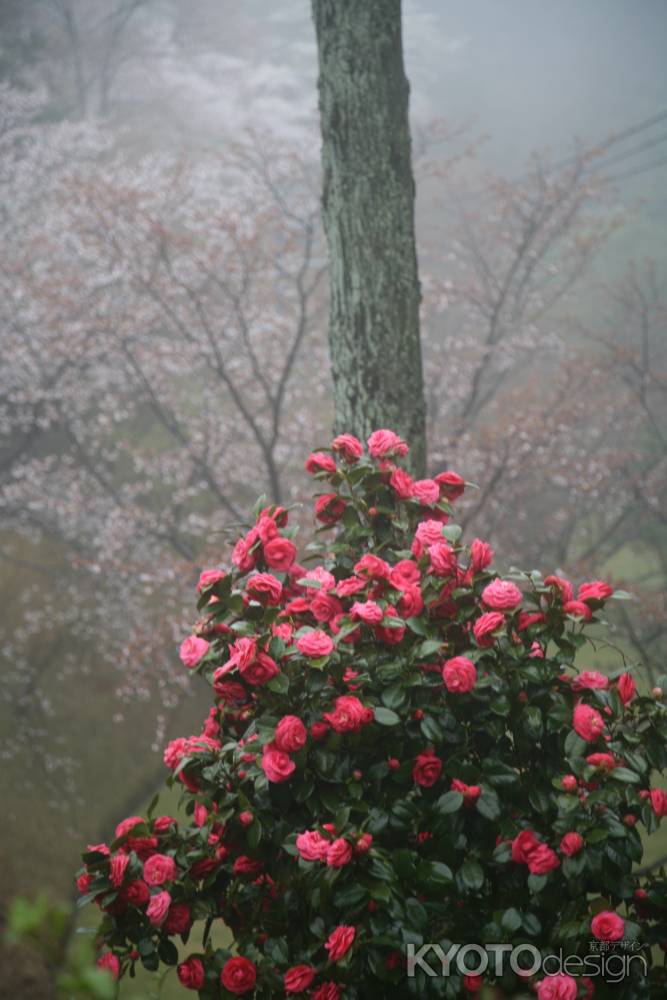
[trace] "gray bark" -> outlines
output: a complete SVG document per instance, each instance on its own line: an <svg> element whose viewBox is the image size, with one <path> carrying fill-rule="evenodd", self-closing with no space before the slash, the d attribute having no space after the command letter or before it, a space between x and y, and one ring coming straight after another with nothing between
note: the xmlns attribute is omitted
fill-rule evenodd
<svg viewBox="0 0 667 1000"><path fill-rule="evenodd" d="M408 115L409 86L403 64L400 0L312 0L319 56L319 93L324 181L322 210L329 251L330 297L329 337L334 389L336 432L351 431L363 439L374 429L386 427L398 432L411 444L412 470L422 475L425 465L425 408L419 328L420 293L414 230L414 188Z"/></svg>

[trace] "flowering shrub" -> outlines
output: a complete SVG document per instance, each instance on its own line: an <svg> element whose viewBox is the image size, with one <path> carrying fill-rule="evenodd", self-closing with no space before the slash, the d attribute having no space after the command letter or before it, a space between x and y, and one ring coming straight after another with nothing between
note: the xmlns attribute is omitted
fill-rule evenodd
<svg viewBox="0 0 667 1000"><path fill-rule="evenodd" d="M667 794L651 785L652 773L667 767L666 711L659 691L641 697L629 672L608 676L573 666L613 589L602 581L585 582L576 591L566 579L516 571L502 579L491 569L493 550L479 538L464 547L452 508L467 484L452 471L415 483L400 465L408 446L389 430L370 436L367 458L358 439L346 434L307 459L306 470L322 487L314 506L321 529L337 528L330 541L311 544L301 566L284 508L266 507L233 549L230 571L207 569L198 581L200 619L181 647L181 661L212 686L213 705L201 733L172 741L164 752L170 783L181 785L187 823L164 815L127 818L117 827L113 843L89 846L78 882L83 901L94 900L103 912L100 964L117 977L133 974L135 966L176 965L181 985L205 998L307 996L316 1000L472 996L491 983L502 997L533 988L540 1000L664 995L663 969L651 968L651 947L667 940L667 884L662 877L631 874L643 855L640 826L652 833L667 812ZM474 975L452 966L449 976L407 975L407 947L434 942L447 951L451 944L528 943L543 952L586 956L592 945L632 948L647 959L648 978L636 962L621 983L570 975L522 974L521 968ZM213 948L209 929L218 920L232 930L234 949Z"/></svg>

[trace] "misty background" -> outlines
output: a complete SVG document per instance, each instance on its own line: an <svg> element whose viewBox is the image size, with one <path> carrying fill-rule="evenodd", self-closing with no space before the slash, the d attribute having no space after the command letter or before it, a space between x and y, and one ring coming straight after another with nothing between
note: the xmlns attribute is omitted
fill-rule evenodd
<svg viewBox="0 0 667 1000"><path fill-rule="evenodd" d="M194 618L194 584L201 568L228 561L230 544L259 494L296 503L306 496L302 463L310 447L328 442L331 414L326 336L326 260L320 225L316 45L306 0L188 0L1 0L0 9L0 582L3 899L48 887L54 897L68 900L82 844L105 839L119 819L140 809L164 778L161 749L170 737L200 730L208 693L184 677L175 650ZM644 684L663 671L666 648L667 315L665 297L667 198L667 7L662 0L404 0L404 44L411 103L431 473L451 467L481 487L462 506L466 536L489 537L502 564L563 571L573 578L605 576L636 595L614 622L615 649L601 648L585 667L641 663ZM313 524L299 511L305 540Z"/></svg>

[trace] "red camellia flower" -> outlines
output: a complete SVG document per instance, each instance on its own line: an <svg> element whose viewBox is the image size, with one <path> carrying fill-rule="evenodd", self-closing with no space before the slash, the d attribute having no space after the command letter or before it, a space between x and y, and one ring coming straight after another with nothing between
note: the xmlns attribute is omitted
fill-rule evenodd
<svg viewBox="0 0 667 1000"><path fill-rule="evenodd" d="M322 452L318 452L310 454L305 463L305 469L309 474L314 475L323 472L329 474L336 472L336 463L332 456Z"/></svg>
<svg viewBox="0 0 667 1000"><path fill-rule="evenodd" d="M579 853L584 845L584 839L578 832L571 832L566 834L565 834L560 843L560 851L568 857L572 857Z"/></svg>
<svg viewBox="0 0 667 1000"><path fill-rule="evenodd" d="M332 443L332 450L337 454L348 464L356 464L363 454L363 448L361 442L353 435L345 433L336 437Z"/></svg>
<svg viewBox="0 0 667 1000"><path fill-rule="evenodd" d="M598 580L593 582L582 583L578 590L577 599L584 602L595 601L603 602L613 594L613 589L610 585L603 581Z"/></svg>
<svg viewBox="0 0 667 1000"><path fill-rule="evenodd" d="M275 783L281 783L288 780L294 771L296 766L287 753L271 748L265 748L261 760L261 766L269 781Z"/></svg>
<svg viewBox="0 0 667 1000"><path fill-rule="evenodd" d="M277 571L286 571L294 562L296 558L296 547L290 540L281 536L277 536L268 541L263 547L263 554L265 562L268 567Z"/></svg>
<svg viewBox="0 0 667 1000"><path fill-rule="evenodd" d="M282 718L276 727L274 739L274 742L277 749L286 753L291 753L296 752L304 746L307 738L307 732L303 723L297 716L291 715L287 715Z"/></svg>
<svg viewBox="0 0 667 1000"><path fill-rule="evenodd" d="M220 977L221 984L228 991L237 995L241 995L253 989L256 982L256 968L253 962L242 956L238 956L228 960L223 967Z"/></svg>
<svg viewBox="0 0 667 1000"><path fill-rule="evenodd" d="M276 663L269 655L262 651L258 651L254 659L250 662L246 664L244 663L239 665L239 672L245 681L250 684L256 686L265 684L273 677L277 675L280 671Z"/></svg>
<svg viewBox="0 0 667 1000"><path fill-rule="evenodd" d="M347 925L339 925L333 930L325 944L325 948L329 953L329 957L330 961L338 961L345 956L354 942L356 934L355 927Z"/></svg>
<svg viewBox="0 0 667 1000"><path fill-rule="evenodd" d="M575 707L573 717L573 726L578 735L583 739L589 742L595 741L600 736L604 729L604 722L599 712L595 709L585 704L580 704Z"/></svg>
<svg viewBox="0 0 667 1000"><path fill-rule="evenodd" d="M414 782L423 787L432 787L437 781L441 774L443 765L441 760L430 749L419 754L416 758L412 773Z"/></svg>
<svg viewBox="0 0 667 1000"><path fill-rule="evenodd" d="M346 505L346 501L336 493L327 493L319 496L315 503L315 515L317 520L326 525L333 525L340 519L345 511Z"/></svg>
<svg viewBox="0 0 667 1000"><path fill-rule="evenodd" d="M505 581L500 579L496 579L487 585L482 592L482 600L487 607L494 610L513 610L521 603L523 596L518 587L510 581Z"/></svg>
<svg viewBox="0 0 667 1000"><path fill-rule="evenodd" d="M463 985L465 990L470 993L473 994L480 992L484 984L482 976L469 974L463 977Z"/></svg>
<svg viewBox="0 0 667 1000"><path fill-rule="evenodd" d="M296 839L296 846L302 858L307 861L326 861L327 852L331 842L316 831L307 831L298 835Z"/></svg>
<svg viewBox="0 0 667 1000"><path fill-rule="evenodd" d="M108 971L113 976L114 980L118 980L120 971L120 965L118 957L112 952L110 951L105 953L98 958L96 963L98 968Z"/></svg>
<svg viewBox="0 0 667 1000"><path fill-rule="evenodd" d="M468 785L457 779L452 780L451 790L456 791L462 794L464 799L464 803L468 806L474 806L474 805L481 795L481 787L476 785L472 786Z"/></svg>
<svg viewBox="0 0 667 1000"><path fill-rule="evenodd" d="M539 844L528 856L527 862L529 870L532 874L543 875L560 866L560 861L554 851L545 844Z"/></svg>
<svg viewBox="0 0 667 1000"><path fill-rule="evenodd" d="M173 857L162 854L154 854L145 861L143 868L143 877L145 882L150 886L158 886L168 882L174 881L176 877L176 867Z"/></svg>
<svg viewBox="0 0 667 1000"><path fill-rule="evenodd" d="M592 617L592 612L588 605L584 602L579 600L572 600L563 604L563 611L567 614L578 618L582 618L586 621L590 621Z"/></svg>
<svg viewBox="0 0 667 1000"><path fill-rule="evenodd" d="M414 482L412 478L406 470L399 468L395 468L391 474L389 481L390 485L398 497L402 499L410 499L413 495Z"/></svg>
<svg viewBox="0 0 667 1000"><path fill-rule="evenodd" d="M381 580L389 580L391 572L389 564L383 559L371 553L367 553L354 565L354 574L368 579Z"/></svg>
<svg viewBox="0 0 667 1000"><path fill-rule="evenodd" d="M667 814L667 792L661 789L652 789L650 793L650 799L653 811L658 818L664 818Z"/></svg>
<svg viewBox="0 0 667 1000"><path fill-rule="evenodd" d="M173 903L170 907L165 921L163 927L167 934L173 935L186 933L192 925L192 921L191 910L187 903Z"/></svg>
<svg viewBox="0 0 667 1000"><path fill-rule="evenodd" d="M191 956L177 966L177 974L179 981L186 989L195 990L199 990L203 987L205 980L205 973L204 966L201 960L195 956Z"/></svg>
<svg viewBox="0 0 667 1000"><path fill-rule="evenodd" d="M311 658L317 658L329 655L333 650L334 646L333 639L320 629L315 629L306 633L297 639L296 645L299 651L304 655Z"/></svg>
<svg viewBox="0 0 667 1000"><path fill-rule="evenodd" d="M345 838L339 837L334 840L328 847L326 855L326 864L330 867L338 868L346 865L351 861L353 854L353 850L352 846Z"/></svg>
<svg viewBox="0 0 667 1000"><path fill-rule="evenodd" d="M442 577L449 577L456 573L457 565L457 557L451 545L446 540L442 539L428 546L428 553L430 561L430 570L435 574Z"/></svg>
<svg viewBox="0 0 667 1000"><path fill-rule="evenodd" d="M280 581L270 573L257 573L248 579L246 585L246 589L249 595L260 602L272 605L279 605L282 594L282 585Z"/></svg>
<svg viewBox="0 0 667 1000"><path fill-rule="evenodd" d="M596 689L605 690L609 687L609 679L604 675L596 671L582 671L573 678L571 682L573 691L592 690Z"/></svg>
<svg viewBox="0 0 667 1000"><path fill-rule="evenodd" d="M625 924L622 918L612 911L604 911L597 914L591 921L591 930L593 934L598 940L607 941L617 941L624 937L625 931Z"/></svg>
<svg viewBox="0 0 667 1000"><path fill-rule="evenodd" d="M527 864L529 856L540 846L540 842L534 832L529 830L523 830L513 840L511 846L511 852L512 860L518 863Z"/></svg>
<svg viewBox="0 0 667 1000"><path fill-rule="evenodd" d="M283 978L285 992L295 994L302 993L310 986L316 974L316 970L313 966L302 964L288 969Z"/></svg>
<svg viewBox="0 0 667 1000"><path fill-rule="evenodd" d="M113 856L110 863L110 877L111 885L115 888L119 888L124 880L125 872L129 864L130 859L128 854L119 853Z"/></svg>
<svg viewBox="0 0 667 1000"><path fill-rule="evenodd" d="M324 714L324 718L335 731L342 733L360 731L363 725L372 720L372 712L370 719L368 711L358 698L353 695L343 695L336 699L334 711Z"/></svg>
<svg viewBox="0 0 667 1000"><path fill-rule="evenodd" d="M327 982L320 985L316 990L311 993L310 1000L340 1000L341 990L339 986L332 982Z"/></svg>
<svg viewBox="0 0 667 1000"><path fill-rule="evenodd" d="M226 574L225 572L219 569L209 569L201 572L197 585L197 590L200 594L205 589L211 586L217 582L225 578Z"/></svg>
<svg viewBox="0 0 667 1000"><path fill-rule="evenodd" d="M461 656L457 656L446 661L443 667L442 674L444 683L448 691L459 694L471 691L475 686L477 679L477 672L474 664L468 658Z"/></svg>
<svg viewBox="0 0 667 1000"><path fill-rule="evenodd" d="M502 613L497 611L490 611L481 615L475 622L473 628L473 633L477 643L480 648L486 648L492 646L500 630L504 629L505 625L505 619Z"/></svg>
<svg viewBox="0 0 667 1000"><path fill-rule="evenodd" d="M489 544L475 537L470 546L470 569L473 574L480 573L492 563L494 555L492 548Z"/></svg>
<svg viewBox="0 0 667 1000"><path fill-rule="evenodd" d="M434 477L440 488L443 496L450 500L454 500L463 494L465 487L465 482L463 478L455 472L449 470L438 474Z"/></svg>
<svg viewBox="0 0 667 1000"><path fill-rule="evenodd" d="M625 672L619 676L616 683L619 695L624 705L628 705L634 698L636 694L636 684L631 674Z"/></svg>
<svg viewBox="0 0 667 1000"><path fill-rule="evenodd" d="M354 602L351 607L350 611L350 615L353 619L362 621L367 624L379 624L384 616L384 611L375 601L369 600L365 602Z"/></svg>

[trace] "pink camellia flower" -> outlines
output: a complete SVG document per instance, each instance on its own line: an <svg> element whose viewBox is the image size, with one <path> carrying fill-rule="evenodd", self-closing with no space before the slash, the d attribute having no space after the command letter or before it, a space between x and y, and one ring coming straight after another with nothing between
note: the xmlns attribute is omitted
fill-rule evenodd
<svg viewBox="0 0 667 1000"><path fill-rule="evenodd" d="M443 525L440 521L430 518L419 523L416 529L415 536L415 542L419 543L420 552L414 553L418 559L423 554L423 550L436 543L443 540L442 530Z"/></svg>
<svg viewBox="0 0 667 1000"><path fill-rule="evenodd" d="M114 980L118 980L120 972L120 963L118 958L113 952L109 951L98 957L96 964L98 968L108 971L112 976Z"/></svg>
<svg viewBox="0 0 667 1000"><path fill-rule="evenodd" d="M628 705L634 698L636 694L636 684L631 674L626 672L619 676L616 683L619 695L624 705Z"/></svg>
<svg viewBox="0 0 667 1000"><path fill-rule="evenodd" d="M270 573L256 573L247 580L246 587L247 593L253 598L261 603L269 605L279 605L282 594L282 585L280 581Z"/></svg>
<svg viewBox="0 0 667 1000"><path fill-rule="evenodd" d="M589 742L596 741L604 730L604 720L598 711L590 706L585 704L580 704L575 707L573 717L573 726L578 735L583 739Z"/></svg>
<svg viewBox="0 0 667 1000"><path fill-rule="evenodd" d="M350 948L355 940L356 932L355 927L347 925L338 925L331 933L324 947L328 952L330 961L338 961L343 958Z"/></svg>
<svg viewBox="0 0 667 1000"><path fill-rule="evenodd" d="M431 506L439 501L440 495L440 487L437 482L431 479L424 479L413 482L412 497L418 500L422 506Z"/></svg>
<svg viewBox="0 0 667 1000"><path fill-rule="evenodd" d="M128 866L130 859L128 854L120 853L113 856L110 863L110 877L111 885L115 888L119 888L124 880L125 872Z"/></svg>
<svg viewBox="0 0 667 1000"><path fill-rule="evenodd" d="M336 698L334 712L324 713L324 718L335 731L340 733L360 731L363 725L370 721L369 716L369 711L355 695L344 695Z"/></svg>
<svg viewBox="0 0 667 1000"><path fill-rule="evenodd" d="M290 540L281 536L276 536L266 543L263 547L263 555L267 566L271 569L281 572L287 571L293 564L296 558L296 547Z"/></svg>
<svg viewBox="0 0 667 1000"><path fill-rule="evenodd" d="M530 856L540 845L540 841L534 832L529 830L522 830L514 839L511 843L511 852L512 860L518 863L527 864Z"/></svg>
<svg viewBox="0 0 667 1000"><path fill-rule="evenodd" d="M337 583L336 588L337 595L342 598L344 597L351 596L365 589L367 585L366 581L355 576L345 578Z"/></svg>
<svg viewBox="0 0 667 1000"><path fill-rule="evenodd" d="M613 588L604 581L597 580L581 584L578 590L577 599L584 602L593 601L604 601L613 594Z"/></svg>
<svg viewBox="0 0 667 1000"><path fill-rule="evenodd" d="M546 874L550 871L560 866L560 860L554 851L545 844L539 844L535 849L530 852L527 859L527 863L530 873L539 875Z"/></svg>
<svg viewBox="0 0 667 1000"><path fill-rule="evenodd" d="M254 816L252 812L247 810L243 810L239 815L239 820L242 826L247 827L251 825L254 820Z"/></svg>
<svg viewBox="0 0 667 1000"><path fill-rule="evenodd" d="M221 677L230 672L236 667L240 668L249 666L254 660L257 654L257 640L253 637L242 637L232 642L229 648L230 655L226 663L215 671L215 679L216 681Z"/></svg>
<svg viewBox="0 0 667 1000"><path fill-rule="evenodd" d="M200 593L206 588L225 578L226 574L225 572L219 569L209 569L201 572L197 585L197 591Z"/></svg>
<svg viewBox="0 0 667 1000"><path fill-rule="evenodd" d="M613 911L604 911L597 914L591 921L591 930L593 934L598 940L605 941L616 941L624 938L625 928L624 920Z"/></svg>
<svg viewBox="0 0 667 1000"><path fill-rule="evenodd" d="M340 601L333 594L320 590L316 594L310 603L310 612L318 622L329 622L338 615L343 614L343 607Z"/></svg>
<svg viewBox="0 0 667 1000"><path fill-rule="evenodd" d="M584 839L578 832L571 832L564 835L560 843L560 848L561 853L569 857L573 857L580 852L584 845Z"/></svg>
<svg viewBox="0 0 667 1000"><path fill-rule="evenodd" d="M506 610L513 610L521 603L523 596L519 588L512 582L499 579L495 579L485 587L482 593L482 599L485 605L490 609L499 611Z"/></svg>
<svg viewBox="0 0 667 1000"><path fill-rule="evenodd" d="M367 553L354 565L354 572L356 576L376 580L389 580L391 571L389 564L384 559L371 553Z"/></svg>
<svg viewBox="0 0 667 1000"><path fill-rule="evenodd" d="M299 651L304 655L311 658L316 658L327 656L333 651L334 645L333 640L323 631L319 629L315 629L306 633L296 640L296 644Z"/></svg>
<svg viewBox="0 0 667 1000"><path fill-rule="evenodd" d="M171 856L163 854L154 854L144 862L143 871L143 877L146 883L150 886L158 886L168 882L174 881L176 877L176 866L174 860Z"/></svg>
<svg viewBox="0 0 667 1000"><path fill-rule="evenodd" d="M586 761L589 765L604 770L611 771L618 765L612 754L607 753L595 753L587 756Z"/></svg>
<svg viewBox="0 0 667 1000"><path fill-rule="evenodd" d="M299 853L302 858L307 861L326 861L328 849L330 845L330 841L325 838L317 831L306 831L297 836L296 841L296 846Z"/></svg>
<svg viewBox="0 0 667 1000"><path fill-rule="evenodd" d="M451 470L447 470L438 474L434 478L440 487L443 496L450 500L454 500L463 494L465 487L465 481L461 476Z"/></svg>
<svg viewBox="0 0 667 1000"><path fill-rule="evenodd" d="M373 600L369 600L364 602L354 602L351 607L350 612L350 616L355 620L360 620L367 624L377 624L383 620L384 612L380 606Z"/></svg>
<svg viewBox="0 0 667 1000"><path fill-rule="evenodd" d="M503 614L498 611L490 611L481 615L475 622L473 628L473 634L477 643L480 648L484 648L492 646L499 632L505 627L505 619Z"/></svg>
<svg viewBox="0 0 667 1000"><path fill-rule="evenodd" d="M285 972L283 980L285 992L289 994L296 994L304 992L312 983L317 971L313 966L303 964L292 967Z"/></svg>
<svg viewBox="0 0 667 1000"><path fill-rule="evenodd" d="M353 854L353 849L351 844L343 837L338 837L328 847L326 855L326 864L330 867L338 868L346 865L351 861Z"/></svg>
<svg viewBox="0 0 667 1000"><path fill-rule="evenodd" d="M557 973L546 977L537 984L536 989L538 1000L576 1000L578 991L577 980L566 974Z"/></svg>
<svg viewBox="0 0 667 1000"><path fill-rule="evenodd" d="M456 574L457 564L457 557L451 545L445 539L441 539L428 547L428 553L430 561L430 570L435 574L442 577L448 577Z"/></svg>
<svg viewBox="0 0 667 1000"><path fill-rule="evenodd" d="M393 431L386 429L380 429L373 432L368 439L367 442L369 453L373 458L384 458L396 456L402 457L406 455L409 449L407 444Z"/></svg>
<svg viewBox="0 0 667 1000"><path fill-rule="evenodd" d="M572 793L576 791L578 787L578 782L576 776L570 774L564 776L561 780L561 785L564 791L568 793Z"/></svg>
<svg viewBox="0 0 667 1000"><path fill-rule="evenodd" d="M475 537L470 546L470 563L469 567L472 573L476 574L482 571L490 565L494 556L493 550L489 544Z"/></svg>
<svg viewBox="0 0 667 1000"><path fill-rule="evenodd" d="M295 769L296 765L285 752L275 749L269 747L264 749L261 761L261 766L269 781L273 783L281 783L288 780Z"/></svg>
<svg viewBox="0 0 667 1000"><path fill-rule="evenodd" d="M253 550L253 548L260 538L254 529L245 536L239 539L235 545L232 554L232 561L237 567L241 573L248 573L256 564L257 555Z"/></svg>
<svg viewBox="0 0 667 1000"><path fill-rule="evenodd" d="M137 826L144 824L145 820L141 817L137 816L132 816L125 819L118 824L115 829L115 840L125 836L133 829Z"/></svg>
<svg viewBox="0 0 667 1000"><path fill-rule="evenodd" d="M573 691L579 691L589 689L597 689L606 690L609 686L609 678L597 671L583 671L572 679L571 684Z"/></svg>
<svg viewBox="0 0 667 1000"><path fill-rule="evenodd" d="M259 516L255 526L255 530L259 538L264 546L278 536L278 528L274 519L265 512Z"/></svg>
<svg viewBox="0 0 667 1000"><path fill-rule="evenodd" d="M201 960L195 956L191 956L177 966L177 974L179 981L184 988L192 990L199 990L203 987L205 980L205 971L204 966Z"/></svg>
<svg viewBox="0 0 667 1000"><path fill-rule="evenodd" d="M404 588L400 599L397 606L398 613L405 619L418 615L423 611L424 603L422 593L419 586L410 586Z"/></svg>
<svg viewBox="0 0 667 1000"><path fill-rule="evenodd" d="M151 897L146 913L150 923L154 926L159 926L165 922L171 903L171 897L168 891L162 891Z"/></svg>
<svg viewBox="0 0 667 1000"><path fill-rule="evenodd" d="M391 474L389 481L391 487L399 498L405 500L410 499L413 495L414 482L412 478L406 470L399 468L395 468Z"/></svg>
<svg viewBox="0 0 667 1000"><path fill-rule="evenodd" d="M592 611L586 603L578 600L574 600L563 603L563 612L574 617L582 618L586 621L590 621L592 618Z"/></svg>
<svg viewBox="0 0 667 1000"><path fill-rule="evenodd" d="M652 789L650 793L650 799L652 808L656 816L661 819L667 816L667 792L661 789Z"/></svg>
<svg viewBox="0 0 667 1000"><path fill-rule="evenodd" d="M208 651L210 643L199 636L191 635L184 640L181 645L179 651L180 659L187 668L192 669L196 667Z"/></svg>
<svg viewBox="0 0 667 1000"><path fill-rule="evenodd" d="M336 472L336 464L334 458L327 453L319 452L310 454L305 463L305 468L308 473L312 475L324 472L324 473L331 474Z"/></svg>
<svg viewBox="0 0 667 1000"><path fill-rule="evenodd" d="M242 956L238 956L228 960L223 967L220 976L221 985L230 992L236 995L241 995L253 989L256 982L256 968L253 962Z"/></svg>
<svg viewBox="0 0 667 1000"><path fill-rule="evenodd" d="M293 753L298 751L305 745L307 737L307 731L301 719L294 715L287 715L281 719L275 729L274 742L277 749L286 753Z"/></svg>
<svg viewBox="0 0 667 1000"><path fill-rule="evenodd" d="M432 787L437 781L441 774L443 765L441 760L434 754L432 750L428 750L419 754L416 758L412 773L413 781L423 787Z"/></svg>
<svg viewBox="0 0 667 1000"><path fill-rule="evenodd" d="M392 586L400 591L404 591L412 587L419 585L421 578L420 570L416 563L410 559L402 559L394 565L391 569L389 580Z"/></svg>
<svg viewBox="0 0 667 1000"><path fill-rule="evenodd" d="M337 454L348 464L356 464L363 454L363 448L361 442L353 435L345 433L337 436L332 443L332 450Z"/></svg>
<svg viewBox="0 0 667 1000"><path fill-rule="evenodd" d="M317 520L326 525L334 525L343 515L347 505L345 499L334 493L326 493L317 497L314 506L315 516Z"/></svg>
<svg viewBox="0 0 667 1000"><path fill-rule="evenodd" d="M471 691L475 686L477 679L477 672L475 666L472 661L465 657L458 656L445 661L442 672L443 680L448 691L459 694Z"/></svg>

